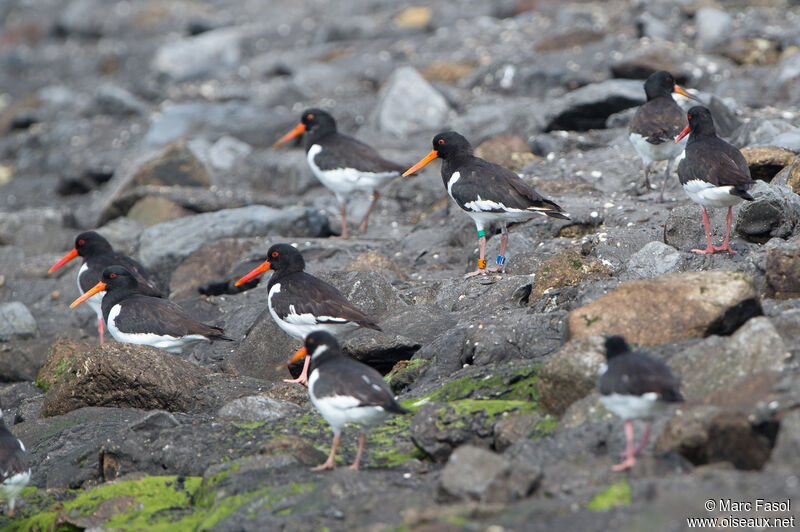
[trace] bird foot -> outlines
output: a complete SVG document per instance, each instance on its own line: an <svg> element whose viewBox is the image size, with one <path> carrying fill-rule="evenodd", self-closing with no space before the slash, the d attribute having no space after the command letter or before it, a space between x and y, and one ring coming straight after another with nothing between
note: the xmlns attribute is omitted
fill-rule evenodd
<svg viewBox="0 0 800 532"><path fill-rule="evenodd" d="M334 235L330 237L331 239L338 240L347 240L349 239L349 235L347 234L343 234L341 235Z"/></svg>
<svg viewBox="0 0 800 532"><path fill-rule="evenodd" d="M498 272L502 273L504 265L495 265L485 268L486 273L487 272Z"/></svg>
<svg viewBox="0 0 800 532"><path fill-rule="evenodd" d="M712 246L715 252L722 252L724 251L729 253L730 254L735 254L738 252L731 248L729 244L725 244L727 245L719 246Z"/></svg>
<svg viewBox="0 0 800 532"><path fill-rule="evenodd" d="M360 224L358 228L359 233L364 234L367 232L368 228L368 222L365 220L360 223Z"/></svg>
<svg viewBox="0 0 800 532"><path fill-rule="evenodd" d="M357 463L353 463L352 465L348 466L348 469L355 471L359 471L359 464Z"/></svg>
<svg viewBox="0 0 800 532"><path fill-rule="evenodd" d="M695 253L704 254L713 254L717 252L718 250L713 246L710 247L705 249L691 249L691 252Z"/></svg>
<svg viewBox="0 0 800 532"><path fill-rule="evenodd" d="M301 375L301 376L295 379L283 379L283 382L287 383L298 384L299 384L306 387L308 386L308 382L307 378Z"/></svg>
<svg viewBox="0 0 800 532"><path fill-rule="evenodd" d="M464 279L470 278L481 274L486 274L488 269L489 268L485 269L478 269L472 272L470 272L464 275Z"/></svg>
<svg viewBox="0 0 800 532"><path fill-rule="evenodd" d="M613 466L612 469L615 472L619 472L628 469L632 468L635 464L635 459L633 455L627 457L624 461L618 464Z"/></svg>
<svg viewBox="0 0 800 532"><path fill-rule="evenodd" d="M318 466L312 468L311 471L317 472L322 471L329 470L333 470L335 469L335 465L333 461L334 460L325 460L327 461Z"/></svg>

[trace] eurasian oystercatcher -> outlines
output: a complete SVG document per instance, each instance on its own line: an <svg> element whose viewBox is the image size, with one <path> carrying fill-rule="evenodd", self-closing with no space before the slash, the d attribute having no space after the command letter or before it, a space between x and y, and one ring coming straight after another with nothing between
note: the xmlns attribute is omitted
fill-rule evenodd
<svg viewBox="0 0 800 532"><path fill-rule="evenodd" d="M348 238L346 207L352 193L357 190L372 192L372 200L359 226L359 230L364 233L367 229L369 216L373 210L379 198L378 190L400 175L405 167L383 158L370 146L354 138L339 133L334 118L324 110L313 108L304 111L299 124L272 146L276 148L301 134L306 133L305 147L309 166L314 174L323 185L335 194L340 205L342 221L342 231L341 238Z"/></svg>
<svg viewBox="0 0 800 532"><path fill-rule="evenodd" d="M309 396L312 403L331 427L334 434L331 452L324 463L312 469L313 471L330 470L335 468L335 454L341 440L341 430L346 423L355 423L367 428L380 423L392 413L405 414L410 412L397 403L387 384L379 373L371 367L343 355L335 338L326 331L316 331L306 337L304 346L293 355L286 365L296 362L305 357L310 357L310 370L308 388ZM366 432L361 431L356 458L350 469L358 470L366 440Z"/></svg>
<svg viewBox="0 0 800 532"><path fill-rule="evenodd" d="M673 142L687 124L685 113L671 96L673 92L695 100L701 101L680 87L668 71L659 71L650 75L644 84L647 101L637 109L629 128L629 139L644 163L644 188L650 190L649 176L652 163L656 161L668 161L661 192L656 202L663 202L663 195L675 159L684 149L686 142L677 143Z"/></svg>
<svg viewBox="0 0 800 532"><path fill-rule="evenodd" d="M6 425L3 417L2 410L0 410L0 475L2 482L0 486L0 497L8 502L8 516L12 517L14 512L15 500L30 481L31 471L27 464L27 456L25 448L22 442L12 434Z"/></svg>
<svg viewBox="0 0 800 532"><path fill-rule="evenodd" d="M117 265L123 266L135 276L141 293L153 297L163 297L162 293L154 281L143 266L134 259L114 251L108 241L95 231L86 231L76 236L74 248L48 270L50 274L78 256L83 257L84 261L78 272L77 281L79 292L83 294L100 281L103 270L108 266ZM88 304L95 312L98 318L98 329L101 345L104 340L104 323L101 305L102 295L98 295L88 299Z"/></svg>
<svg viewBox="0 0 800 532"><path fill-rule="evenodd" d="M621 471L635 466L635 456L639 454L650 438L653 417L665 410L667 404L683 401L679 388L679 380L673 376L665 364L642 353L631 351L623 338L619 336L611 336L605 341L607 363L600 373L598 384L602 404L610 411L624 420L626 440L626 449L623 462L614 466L613 471ZM638 446L634 446L634 436L633 419L648 419L647 430Z"/></svg>
<svg viewBox="0 0 800 532"><path fill-rule="evenodd" d="M382 331L380 327L363 312L352 304L333 286L305 272L305 262L300 252L289 244L274 244L268 251L268 260L237 281L236 286L249 281L267 270L275 270L268 284L268 308L273 319L282 330L294 338L303 341L311 332L323 330L338 338L342 338L361 327ZM307 384L309 361L306 359L302 374L296 379L286 379L285 382Z"/></svg>
<svg viewBox="0 0 800 532"><path fill-rule="evenodd" d="M140 293L137 280L133 274L123 266L109 266L103 270L101 280L71 304L71 309L102 291L107 291L102 300L102 311L107 327L113 338L119 342L153 346L179 355L186 349L199 343L214 340L233 341L225 336L222 328L204 324L191 318L183 308L169 300L148 296Z"/></svg>
<svg viewBox="0 0 800 532"><path fill-rule="evenodd" d="M725 251L731 254L737 253L728 245L732 222L732 206L744 200L752 201L755 199L747 192L755 183L751 178L749 167L742 153L735 147L717 136L712 116L709 110L702 106L694 106L688 112L688 124L676 139L675 143L689 135L684 157L678 165L678 177L684 189L692 201L701 205L703 210L703 222L707 238L707 249L692 249L693 252L707 254ZM710 226L707 207L725 207L728 206L726 235L722 246L714 246L711 241Z"/></svg>
<svg viewBox="0 0 800 532"><path fill-rule="evenodd" d="M515 173L503 167L474 156L471 145L463 136L456 132L449 131L437 134L433 140L433 150L415 165L402 174L406 176L417 171L436 158L443 159L441 174L447 192L457 205L473 219L477 230L479 249L478 269L466 275L468 277L489 271L502 271L505 263L505 253L508 237L507 224L525 221L537 215L544 215L561 219L569 219L557 204L541 196ZM499 224L502 232L500 251L495 265L487 268L485 257L486 233L494 224Z"/></svg>

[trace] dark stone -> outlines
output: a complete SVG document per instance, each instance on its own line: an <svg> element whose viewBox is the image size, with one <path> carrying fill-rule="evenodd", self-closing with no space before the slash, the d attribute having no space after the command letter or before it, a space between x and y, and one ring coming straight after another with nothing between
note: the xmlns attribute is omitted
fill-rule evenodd
<svg viewBox="0 0 800 532"><path fill-rule="evenodd" d="M800 298L800 250L792 249L770 248L767 253L766 276L766 296L772 298L781 299Z"/></svg>

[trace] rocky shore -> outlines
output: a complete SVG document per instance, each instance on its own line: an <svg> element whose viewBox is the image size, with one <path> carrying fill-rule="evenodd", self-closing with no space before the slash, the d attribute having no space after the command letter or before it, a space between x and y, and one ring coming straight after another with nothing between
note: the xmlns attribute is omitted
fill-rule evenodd
<svg viewBox="0 0 800 532"><path fill-rule="evenodd" d="M800 518L800 55L800 5L795 1L457 1L404 4L384 0L236 2L7 1L0 4L0 405L9 428L27 447L33 476L12 517L0 516L2 530L305 530L390 531L683 530L692 517ZM505 274L463 279L478 257L474 225L445 194L437 162L384 188L367 233L342 242L337 199L312 176L301 144L270 148L312 106L330 110L342 131L368 142L387 158L410 166L429 151L434 134L451 128L468 137L481 157L503 164L569 212L570 221L539 217L511 228ZM301 346L277 327L266 308L266 283L236 294L229 286L280 241L297 245L311 273L335 285L384 330L360 330L343 344L347 353L381 371L409 414L392 418L369 434L362 471L312 472L330 450L331 429L309 403L306 388L282 382L289 373L276 367ZM671 176L664 204L653 203L659 190L640 191L641 163L628 139L628 122L644 99L643 79L664 68L711 109L720 135L741 149L756 180L752 202L734 208L733 256L690 253L706 241L699 209ZM141 260L173 300L200 321L221 326L234 341L205 344L182 356L135 344L98 343L95 315L83 305L71 311L79 260L49 275L47 271L86 229L97 229L118 250ZM670 367L686 400L655 421L653 438L632 471L611 472L626 444L621 422L602 407L595 385L607 334L618 334ZM792 502L787 511L726 512L720 502L759 500ZM346 465L356 456L356 430L346 430L337 460ZM364 215L370 199L362 194L349 204L350 223ZM714 239L724 238L725 209L710 212ZM493 235L486 248L491 259L500 243Z"/></svg>

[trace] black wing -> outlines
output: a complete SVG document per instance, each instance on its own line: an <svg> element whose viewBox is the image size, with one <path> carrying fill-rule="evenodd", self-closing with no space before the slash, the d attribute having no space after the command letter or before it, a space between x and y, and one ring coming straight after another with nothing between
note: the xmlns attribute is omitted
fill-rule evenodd
<svg viewBox="0 0 800 532"><path fill-rule="evenodd" d="M673 142L675 138L688 124L686 114L671 98L660 97L649 101L638 108L630 124L630 132L640 135L652 144L661 144L665 142Z"/></svg>
<svg viewBox="0 0 800 532"><path fill-rule="evenodd" d="M320 169L327 170L342 168L353 168L360 171L374 173L382 173L393 172L402 173L406 167L382 158L372 147L354 138L341 134L336 134L325 137L322 147L324 148L313 160Z"/></svg>
<svg viewBox="0 0 800 532"><path fill-rule="evenodd" d="M177 337L189 335L202 335L210 338L232 340L223 335L224 332L222 328L207 325L192 319L184 309L172 301L137 294L122 300L120 312L115 320L116 326L122 331L128 333L150 333ZM108 313L104 310L105 319L108 320Z"/></svg>
<svg viewBox="0 0 800 532"><path fill-rule="evenodd" d="M27 470L27 456L18 439L4 426L0 430L0 483L15 475L23 472Z"/></svg>
<svg viewBox="0 0 800 532"><path fill-rule="evenodd" d="M376 406L381 407L390 412L401 413L409 412L398 404L388 386L380 374L372 367L344 356L338 356L324 364L325 378L315 382L313 391L315 396L321 397L341 395L341 390L346 390L346 395L354 397L360 402L357 406Z"/></svg>
<svg viewBox="0 0 800 532"><path fill-rule="evenodd" d="M745 194L745 199L752 199L746 192L754 183L751 177L749 168L744 157L738 149L718 137L703 138L696 142L690 142L686 148L686 156L680 163L678 167L678 175L682 184L695 180L705 181L716 186L732 186Z"/></svg>
<svg viewBox="0 0 800 532"><path fill-rule="evenodd" d="M280 291L271 296L271 305L280 316L285 316L291 313L290 306L294 306L294 311L298 314L305 314L309 313L317 318L317 323L341 322L343 320L354 322L363 327L369 328L380 331L382 329L362 311L347 300L341 292L330 284L304 272L299 272L270 284L280 284Z"/></svg>
<svg viewBox="0 0 800 532"><path fill-rule="evenodd" d="M639 353L632 352L627 354L616 356L608 362L608 369L601 377L598 383L600 394L607 395L615 393L626 395L642 395L646 393L656 393L662 401L683 401L679 389L680 381L672 375L668 367L660 361Z"/></svg>

